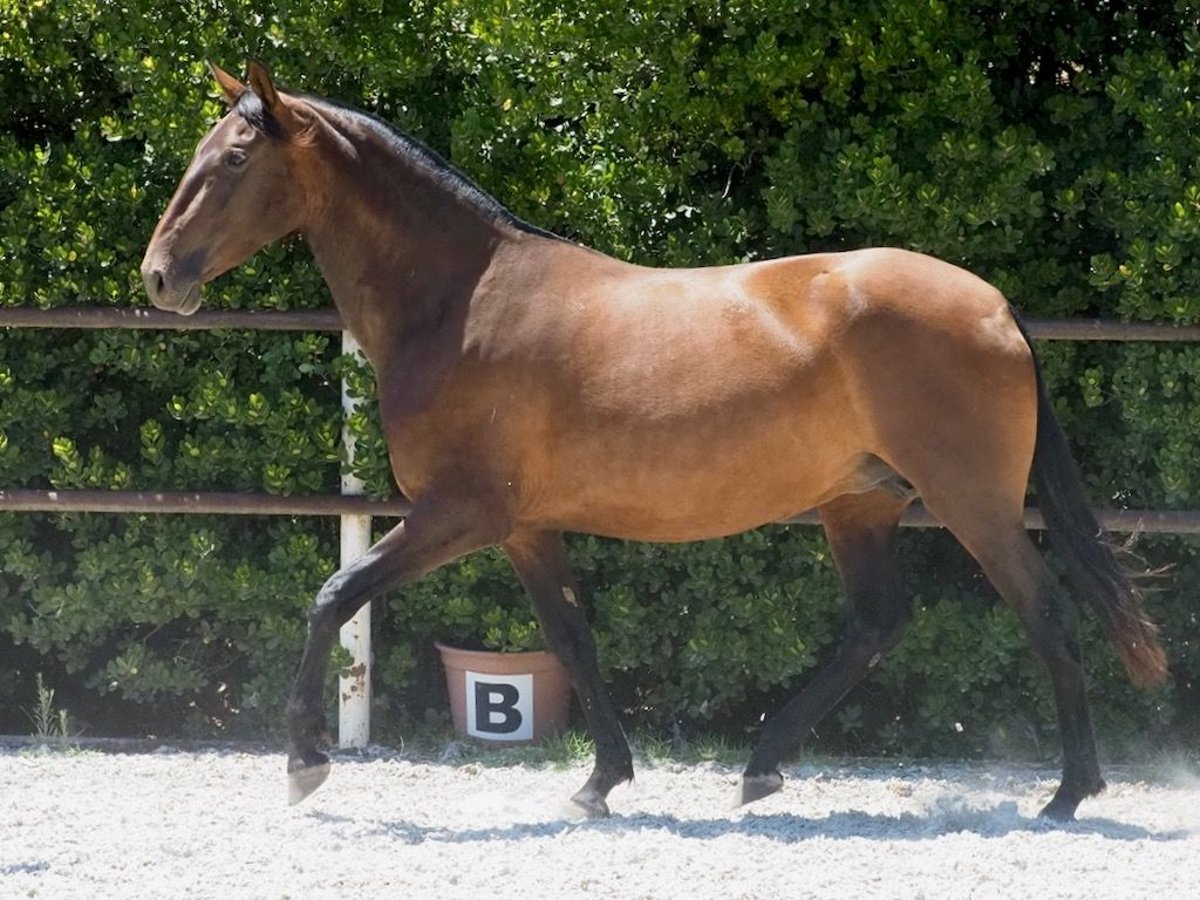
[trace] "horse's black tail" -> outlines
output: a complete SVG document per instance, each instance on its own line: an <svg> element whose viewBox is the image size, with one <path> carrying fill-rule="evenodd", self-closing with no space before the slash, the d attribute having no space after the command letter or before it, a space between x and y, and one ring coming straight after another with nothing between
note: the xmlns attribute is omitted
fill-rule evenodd
<svg viewBox="0 0 1200 900"><path fill-rule="evenodd" d="M1037 424L1033 473L1038 502L1054 550L1066 565L1069 580L1096 611L1106 635L1111 639L1132 681L1141 687L1161 683L1167 672L1166 657L1158 637L1158 628L1143 611L1141 595L1116 557L1091 508L1077 464L1071 454L1069 444L1048 397L1031 337L1015 311L1013 316L1034 357L1037 394Z"/></svg>

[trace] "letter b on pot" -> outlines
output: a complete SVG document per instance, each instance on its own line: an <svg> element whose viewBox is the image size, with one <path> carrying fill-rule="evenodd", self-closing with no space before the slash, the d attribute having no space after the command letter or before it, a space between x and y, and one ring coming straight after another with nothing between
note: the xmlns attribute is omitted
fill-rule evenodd
<svg viewBox="0 0 1200 900"><path fill-rule="evenodd" d="M486 674L467 671L465 675L466 681L467 732L470 736L493 741L523 741L533 738L533 676L529 674L504 675Z"/></svg>

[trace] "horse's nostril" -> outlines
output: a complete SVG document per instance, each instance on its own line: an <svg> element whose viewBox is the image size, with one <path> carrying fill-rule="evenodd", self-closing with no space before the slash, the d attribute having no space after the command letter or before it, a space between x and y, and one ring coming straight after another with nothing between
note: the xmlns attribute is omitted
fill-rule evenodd
<svg viewBox="0 0 1200 900"><path fill-rule="evenodd" d="M166 290L165 276L162 270L157 268L144 268L142 271L143 282L148 295L152 302L156 301L163 296Z"/></svg>

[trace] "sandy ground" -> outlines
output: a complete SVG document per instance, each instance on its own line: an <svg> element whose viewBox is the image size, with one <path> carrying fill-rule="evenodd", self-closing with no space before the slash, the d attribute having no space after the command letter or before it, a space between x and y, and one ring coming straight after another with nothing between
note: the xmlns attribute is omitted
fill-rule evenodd
<svg viewBox="0 0 1200 900"><path fill-rule="evenodd" d="M50 898L322 898L398 897L463 898L906 898L1200 898L1200 778L1182 769L1108 769L1109 792L1082 805L1077 823L1054 826L1034 818L1056 785L1056 771L994 764L809 763L789 770L786 790L746 809L730 810L737 772L717 764L641 764L635 785L619 787L609 798L615 815L599 822L564 817L564 800L586 778L587 767L413 761L390 753L338 758L327 786L297 808L285 805L284 757L266 753L172 751L126 755L0 748L0 896Z"/></svg>

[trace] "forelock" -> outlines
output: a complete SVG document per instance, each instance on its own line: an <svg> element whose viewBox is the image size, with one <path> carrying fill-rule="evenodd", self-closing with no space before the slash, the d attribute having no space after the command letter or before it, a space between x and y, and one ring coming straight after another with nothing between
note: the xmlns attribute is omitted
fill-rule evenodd
<svg viewBox="0 0 1200 900"><path fill-rule="evenodd" d="M260 98L248 87L240 96L234 108L237 113L258 132L273 138L283 138L283 130L278 121L263 104Z"/></svg>

